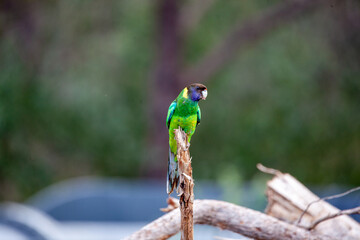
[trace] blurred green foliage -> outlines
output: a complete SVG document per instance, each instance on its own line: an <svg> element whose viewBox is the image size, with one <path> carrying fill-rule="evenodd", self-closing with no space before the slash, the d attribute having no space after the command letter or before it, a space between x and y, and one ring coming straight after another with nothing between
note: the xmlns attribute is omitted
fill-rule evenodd
<svg viewBox="0 0 360 240"><path fill-rule="evenodd" d="M71 1L46 2L38 1L32 7L38 29L29 41L40 41L39 60L34 71L33 63L23 56L24 51L19 44L11 21L2 21L3 29L0 40L0 146L0 183L2 199L22 199L55 181L74 176L91 174L131 178L142 177L142 167L148 151L148 117L152 115L149 106L149 98L154 97L151 93L150 79L156 56L156 27L157 15L155 1L87 1L75 0ZM202 110L202 122L192 140L193 165L195 178L217 180L222 184L232 181L239 181L232 186L237 187L242 181L251 179L257 171L255 166L258 162L291 173L305 183L318 184L329 184L334 182L346 184L360 184L360 46L359 33L350 39L327 8L307 15L292 23L285 24L260 41L240 50L237 58L206 84L209 90L208 100L200 103ZM236 1L216 2L201 20L198 28L185 38L184 56L187 64L194 64L232 29L233 23L260 13L275 3L266 1ZM8 12L1 11L0 19L7 19ZM166 160L164 155L164 177Z"/></svg>

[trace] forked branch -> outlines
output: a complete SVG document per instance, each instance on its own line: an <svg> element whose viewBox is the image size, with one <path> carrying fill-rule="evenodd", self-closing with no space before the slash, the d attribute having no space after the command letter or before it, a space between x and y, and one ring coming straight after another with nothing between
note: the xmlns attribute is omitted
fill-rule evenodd
<svg viewBox="0 0 360 240"><path fill-rule="evenodd" d="M360 214L360 206L355 208L350 209L342 210L334 214L331 214L327 216L321 218L317 220L308 227L308 230L312 230L313 229L319 224L327 220L332 219L339 216L345 215L349 215Z"/></svg>
<svg viewBox="0 0 360 240"><path fill-rule="evenodd" d="M342 197L347 195L353 192L360 190L360 185L359 187L353 188L345 192L338 194L321 198L320 198L317 200L313 201L307 205L305 209L300 216L296 224L299 225L304 214L309 210L310 206L317 202L324 201L328 200ZM325 217L322 218L313 223L309 228L309 229L313 229L315 226L324 221L335 217L343 215L360 214L356 209L358 209L359 208L355 208L351 209L340 211L334 214L330 214L329 216Z"/></svg>

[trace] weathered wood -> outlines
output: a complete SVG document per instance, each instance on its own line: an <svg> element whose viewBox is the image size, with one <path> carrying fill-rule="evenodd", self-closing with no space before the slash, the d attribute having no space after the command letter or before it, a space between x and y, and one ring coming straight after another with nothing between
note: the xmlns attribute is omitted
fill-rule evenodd
<svg viewBox="0 0 360 240"><path fill-rule="evenodd" d="M194 223L210 225L235 232L247 237L262 240L268 240L272 239L283 240L324 240L337 239L324 234L320 234L316 232L309 231L291 224L284 222L260 212L222 201L212 200L194 200ZM175 209L147 225L124 240L149 240L166 239L176 234L180 229L180 209Z"/></svg>
<svg viewBox="0 0 360 240"><path fill-rule="evenodd" d="M181 214L181 240L193 240L193 204L194 200L193 187L194 185L192 177L192 173L191 160L189 151L189 147L188 136L180 128L175 130L175 137L177 144L177 153L178 165L179 177L180 197L179 201Z"/></svg>
<svg viewBox="0 0 360 240"><path fill-rule="evenodd" d="M267 189L266 193L268 200L268 205L266 209L267 214L288 222L293 224L297 224L298 219L310 203L319 200L319 197L314 194L296 179L290 175L279 172L275 172L275 175L273 179L267 183ZM356 240L360 239L360 225L350 217L344 215L322 222L316 226L313 231L319 234L327 234L334 237L335 239L350 240ZM340 210L324 201L318 201L310 206L302 218L299 226L307 228L319 219L323 218L329 215L338 213Z"/></svg>

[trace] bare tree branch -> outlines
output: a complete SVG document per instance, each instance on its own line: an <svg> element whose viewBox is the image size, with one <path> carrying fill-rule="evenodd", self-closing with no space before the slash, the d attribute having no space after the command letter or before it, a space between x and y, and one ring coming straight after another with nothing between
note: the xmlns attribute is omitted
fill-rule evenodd
<svg viewBox="0 0 360 240"><path fill-rule="evenodd" d="M336 216L341 211L324 200L318 201L319 197L313 193L300 182L288 173L281 173L283 174L273 176L273 179L267 182L267 188L266 193L268 201L268 204L265 212L269 215L295 225L296 226L306 229L315 222L325 217L334 215ZM356 240L360 239L360 225L352 218L343 214L338 216L339 217L326 219L312 231L321 234L329 235L336 239L347 240ZM302 220L301 224L297 225L296 223L300 216L311 202L316 202L315 206L308 208Z"/></svg>
<svg viewBox="0 0 360 240"><path fill-rule="evenodd" d="M355 208L344 210L342 210L334 214L331 214L322 218L319 219L313 223L312 224L312 225L308 227L308 230L312 230L313 229L319 224L324 221L343 215L349 215L360 214L360 206Z"/></svg>
<svg viewBox="0 0 360 240"><path fill-rule="evenodd" d="M189 148L190 145L188 141L188 137L186 133L180 127L174 130L176 142L177 142L177 152L178 166L179 178L180 198L179 200L181 216L181 240L193 240L193 209L194 195L193 191L194 183L192 177L192 169Z"/></svg>
<svg viewBox="0 0 360 240"><path fill-rule="evenodd" d="M235 27L222 42L221 42L201 60L193 66L185 70L181 78L185 83L196 82L204 82L216 73L238 54L238 50L243 47L258 40L275 28L283 24L287 23L312 10L322 4L327 3L325 0L295 0L291 1L283 1L277 6L265 12L262 12L257 16L245 22L240 22Z"/></svg>
<svg viewBox="0 0 360 240"><path fill-rule="evenodd" d="M150 80L148 86L149 99L148 103L149 105L147 113L148 115L149 132L147 141L148 141L149 152L148 156L141 166L143 175L148 176L160 176L163 172L163 156L166 156L168 149L160 146L167 146L168 142L168 136L167 129L164 125L164 115L166 115L169 104L173 101L173 97L178 95L180 89L184 87L179 78L179 62L181 62L181 56L180 52L182 44L179 26L179 9L180 1L174 0L156 0L157 6L156 14L157 18L157 23L156 44L157 50L155 51L156 55L154 61L154 65L150 75Z"/></svg>
<svg viewBox="0 0 360 240"><path fill-rule="evenodd" d="M272 239L285 240L301 240L305 239L310 240L328 240L333 238L329 236L320 234L316 232L311 232L262 213L226 202L213 200L194 200L194 224L205 224L210 225L235 232L244 236L260 240L268 240ZM156 239L166 239L176 234L180 229L180 209L175 209L147 225L124 240L138 240L145 239L149 240Z"/></svg>
<svg viewBox="0 0 360 240"><path fill-rule="evenodd" d="M267 173L272 175L276 175L277 176L282 174L282 172L276 169L266 167L260 163L259 163L256 165L259 171L260 170L262 172Z"/></svg>
<svg viewBox="0 0 360 240"><path fill-rule="evenodd" d="M167 202L168 206L165 208L163 208L159 209L163 212L169 212L177 208L179 208L180 205L179 204L178 200L175 198L169 196L167 200Z"/></svg>
<svg viewBox="0 0 360 240"><path fill-rule="evenodd" d="M356 191L360 190L360 185L359 187L353 188L343 193L330 196L324 197L309 203L303 212L298 219L296 224L299 225L303 216L307 212L311 205L318 202L323 201L329 200L337 198L342 197L351 193L355 191ZM342 215L344 215L343 213Z"/></svg>

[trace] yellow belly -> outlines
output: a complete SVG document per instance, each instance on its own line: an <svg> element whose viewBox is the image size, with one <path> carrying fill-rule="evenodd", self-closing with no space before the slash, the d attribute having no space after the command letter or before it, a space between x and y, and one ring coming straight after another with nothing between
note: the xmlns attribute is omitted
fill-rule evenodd
<svg viewBox="0 0 360 240"><path fill-rule="evenodd" d="M177 149L176 142L174 136L174 132L172 132L180 126L184 132L188 135L188 140L190 143L191 138L195 131L197 122L197 115L189 115L191 116L183 117L179 117L177 116L172 118L169 129L169 145L172 153L173 152L176 156Z"/></svg>

